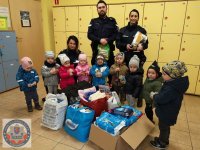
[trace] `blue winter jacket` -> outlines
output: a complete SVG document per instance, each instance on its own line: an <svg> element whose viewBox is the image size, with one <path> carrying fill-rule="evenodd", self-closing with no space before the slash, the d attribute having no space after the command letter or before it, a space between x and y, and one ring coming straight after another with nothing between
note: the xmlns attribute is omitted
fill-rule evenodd
<svg viewBox="0 0 200 150"><path fill-rule="evenodd" d="M105 62L104 64L100 66L100 65L97 64L93 65L91 69L90 70L90 74L92 77L92 85L95 86L101 85L105 85L106 81L107 76L108 78L109 72L109 68ZM101 71L102 75L102 77L98 78L100 77L96 77L96 75L95 75L97 71Z"/></svg>
<svg viewBox="0 0 200 150"><path fill-rule="evenodd" d="M39 78L37 73L35 69L29 70L31 71L26 71L23 69L21 65L20 64L18 71L16 75L16 80L18 83L20 87L20 90L23 91L27 92L31 91L35 91L37 87L37 85L30 87L28 87L28 84L32 84L34 82L38 83L39 82Z"/></svg>

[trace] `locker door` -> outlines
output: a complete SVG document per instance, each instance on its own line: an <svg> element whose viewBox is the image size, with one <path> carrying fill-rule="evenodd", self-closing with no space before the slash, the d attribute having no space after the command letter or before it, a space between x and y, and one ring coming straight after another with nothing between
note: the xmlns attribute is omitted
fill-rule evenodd
<svg viewBox="0 0 200 150"><path fill-rule="evenodd" d="M68 38L68 37L72 35L76 36L78 39L78 32L66 32L66 43Z"/></svg>
<svg viewBox="0 0 200 150"><path fill-rule="evenodd" d="M87 32L88 30L88 26L90 22L90 21L92 18L92 6L79 6L79 32Z"/></svg>
<svg viewBox="0 0 200 150"><path fill-rule="evenodd" d="M55 44L55 53L57 54L64 49L66 49L66 45L67 37L65 32L54 32Z"/></svg>
<svg viewBox="0 0 200 150"><path fill-rule="evenodd" d="M98 18L99 16L97 12L97 8L96 5L94 6L92 6L92 18Z"/></svg>
<svg viewBox="0 0 200 150"><path fill-rule="evenodd" d="M66 23L66 31L76 31L77 33L78 29L78 7L65 7L65 11Z"/></svg>
<svg viewBox="0 0 200 150"><path fill-rule="evenodd" d="M2 92L6 90L6 87L5 87L5 79L4 79L4 73L3 73L2 61L0 60L0 92ZM0 58L1 59L1 58Z"/></svg>
<svg viewBox="0 0 200 150"><path fill-rule="evenodd" d="M200 95L200 69L199 71L198 78L195 92L196 95Z"/></svg>
<svg viewBox="0 0 200 150"><path fill-rule="evenodd" d="M147 76L146 77L147 71L149 67L153 62L154 61L150 62L152 61L148 62L149 61L145 62L145 64L143 66L144 71L143 82L144 82Z"/></svg>
<svg viewBox="0 0 200 150"><path fill-rule="evenodd" d="M0 39L1 37L1 43L0 47L1 49L2 61L6 61L14 59L18 59L18 53L16 43L16 37L15 32L1 32Z"/></svg>
<svg viewBox="0 0 200 150"><path fill-rule="evenodd" d="M143 22L143 26L147 31L147 33L161 33L162 21L163 17L164 3L145 3L144 10Z"/></svg>
<svg viewBox="0 0 200 150"><path fill-rule="evenodd" d="M17 87L18 85L16 81L16 74L18 70L19 66L18 59L13 60L4 62L3 63L4 74L5 80L6 90L8 90L12 88Z"/></svg>
<svg viewBox="0 0 200 150"><path fill-rule="evenodd" d="M199 45L200 39L200 35L193 35L187 34L183 34L182 43L181 47L179 60L183 61L187 64L200 65L200 60L199 62L200 54L199 52L200 48L200 43Z"/></svg>
<svg viewBox="0 0 200 150"><path fill-rule="evenodd" d="M185 16L186 6L187 2L185 1L181 1L183 2L166 2L165 4L165 8L163 22L162 33L182 33L183 29L184 20ZM177 10L175 13L174 10Z"/></svg>
<svg viewBox="0 0 200 150"><path fill-rule="evenodd" d="M169 62L174 60L178 60L180 50L181 36L180 34L162 34L161 36L161 40L160 45L158 61L161 62Z"/></svg>
<svg viewBox="0 0 200 150"><path fill-rule="evenodd" d="M138 4L126 4L125 7L125 25L127 25L129 21L129 14L131 10L136 9L139 11L139 22L138 23L141 27L142 25L143 17L143 13L144 3L138 3L140 4L136 3Z"/></svg>
<svg viewBox="0 0 200 150"><path fill-rule="evenodd" d="M85 52L87 56L92 56L92 50L90 45L91 41L87 38L87 33L79 33L80 46L80 50L84 52L84 54Z"/></svg>
<svg viewBox="0 0 200 150"><path fill-rule="evenodd" d="M196 85L198 76L199 66L186 65L188 71L184 74L187 75L189 78L189 84L190 82L189 86L188 91L187 89L186 93L194 94L195 92Z"/></svg>
<svg viewBox="0 0 200 150"><path fill-rule="evenodd" d="M147 58L147 61L152 61L157 60L158 56L159 47L160 41L160 34L148 34L148 38L149 42L148 49L147 48L144 52Z"/></svg>
<svg viewBox="0 0 200 150"><path fill-rule="evenodd" d="M125 5L123 4L121 5L109 5L109 16L115 18L117 23L119 27L120 28L124 27L124 17L125 13L124 15L125 11Z"/></svg>
<svg viewBox="0 0 200 150"><path fill-rule="evenodd" d="M54 27L54 31L65 31L65 11L64 7L55 7L57 8L53 8L53 15Z"/></svg>
<svg viewBox="0 0 200 150"><path fill-rule="evenodd" d="M199 15L200 13L200 1L188 1L186 16L185 20L184 33L187 33L200 34L200 27L199 29L200 25Z"/></svg>

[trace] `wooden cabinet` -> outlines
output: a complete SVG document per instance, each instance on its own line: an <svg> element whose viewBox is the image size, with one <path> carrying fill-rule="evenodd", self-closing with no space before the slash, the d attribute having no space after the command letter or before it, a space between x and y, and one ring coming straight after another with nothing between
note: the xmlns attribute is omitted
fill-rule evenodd
<svg viewBox="0 0 200 150"><path fill-rule="evenodd" d="M91 20L92 16L92 6L80 6L79 9L79 32L87 32L88 30L88 26Z"/></svg>
<svg viewBox="0 0 200 150"><path fill-rule="evenodd" d="M143 24L143 15L144 3L137 3L133 4L126 4L125 7L125 25L127 25L129 21L129 14L131 10L136 9L139 11L139 22L138 23L141 27Z"/></svg>
<svg viewBox="0 0 200 150"><path fill-rule="evenodd" d="M161 36L161 40L160 45L158 61L161 62L169 62L174 60L178 60L180 50L181 38L182 36L179 34L162 34Z"/></svg>
<svg viewBox="0 0 200 150"><path fill-rule="evenodd" d="M163 16L164 4L163 2L161 3L145 3L144 9L143 26L147 31L149 33L161 33L162 22Z"/></svg>
<svg viewBox="0 0 200 150"><path fill-rule="evenodd" d="M183 29L184 22L185 16L186 6L187 2L186 1L182 1L180 2L166 2L165 5L164 15L163 20L162 33L182 33Z"/></svg>
<svg viewBox="0 0 200 150"><path fill-rule="evenodd" d="M200 47L200 43L199 45L200 39L200 35L184 34L183 35L181 47L180 53L179 60L183 61L187 64L198 65L200 65L200 52L199 54Z"/></svg>
<svg viewBox="0 0 200 150"><path fill-rule="evenodd" d="M152 61L157 60L158 56L159 45L160 41L160 34L148 34L148 38L149 42L148 49L147 48L144 52L147 58L147 61L150 61L154 62Z"/></svg>
<svg viewBox="0 0 200 150"><path fill-rule="evenodd" d="M195 93L196 95L200 95L200 71L199 69L198 78L196 84L196 88Z"/></svg>
<svg viewBox="0 0 200 150"><path fill-rule="evenodd" d="M199 17L200 11L200 1L188 1L187 8L186 16L185 20L184 33L200 34L200 21Z"/></svg>
<svg viewBox="0 0 200 150"><path fill-rule="evenodd" d="M61 50L66 49L67 45L66 43L67 39L67 37L66 32L54 32L55 44L55 51L56 55L60 53L60 51L63 51Z"/></svg>
<svg viewBox="0 0 200 150"><path fill-rule="evenodd" d="M65 11L66 23L66 31L74 31L78 32L78 7L65 7Z"/></svg>
<svg viewBox="0 0 200 150"><path fill-rule="evenodd" d="M97 7L96 6L92 6L92 18L98 18L99 16L97 11Z"/></svg>
<svg viewBox="0 0 200 150"><path fill-rule="evenodd" d="M65 31L65 8L63 7L55 7L57 8L53 8L53 17L54 27L54 31Z"/></svg>
<svg viewBox="0 0 200 150"><path fill-rule="evenodd" d="M91 41L87 38L87 33L79 33L80 48L80 50L84 52L84 54L85 52L87 56L92 56L92 50L90 45Z"/></svg>

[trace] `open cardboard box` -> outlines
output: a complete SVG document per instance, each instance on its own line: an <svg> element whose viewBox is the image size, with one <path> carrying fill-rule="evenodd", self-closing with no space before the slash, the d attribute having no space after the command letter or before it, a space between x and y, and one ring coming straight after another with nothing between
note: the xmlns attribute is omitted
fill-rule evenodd
<svg viewBox="0 0 200 150"><path fill-rule="evenodd" d="M126 130L120 135L116 136L113 136L108 133L105 131L97 127L93 124L92 124L90 133L89 140L105 150L129 150L136 149L139 145L146 137L151 131L154 127L154 126L148 119L145 115L142 115L139 119Z"/></svg>

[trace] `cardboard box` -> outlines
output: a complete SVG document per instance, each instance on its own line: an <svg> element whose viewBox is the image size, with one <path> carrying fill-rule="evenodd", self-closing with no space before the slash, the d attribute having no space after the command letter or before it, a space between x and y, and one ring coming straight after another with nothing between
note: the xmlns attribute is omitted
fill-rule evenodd
<svg viewBox="0 0 200 150"><path fill-rule="evenodd" d="M129 150L136 149L139 145L151 131L154 127L154 126L148 119L145 115L143 115L138 119L136 123L133 124L126 130L120 135L116 136L113 136L101 129L92 124L90 133L89 140L90 140L97 145L105 150Z"/></svg>

